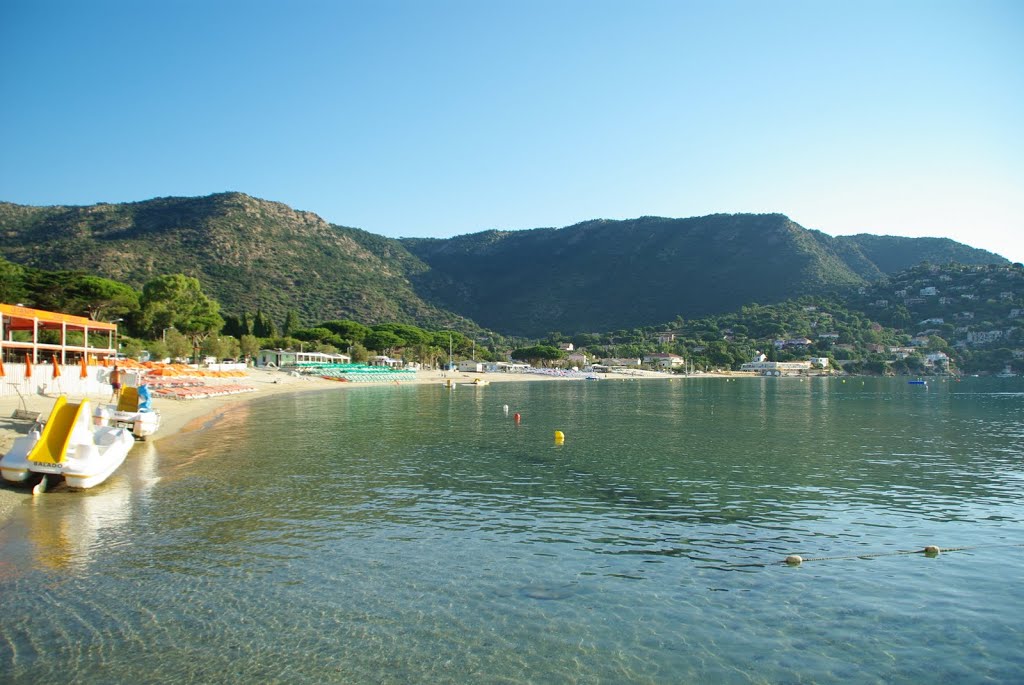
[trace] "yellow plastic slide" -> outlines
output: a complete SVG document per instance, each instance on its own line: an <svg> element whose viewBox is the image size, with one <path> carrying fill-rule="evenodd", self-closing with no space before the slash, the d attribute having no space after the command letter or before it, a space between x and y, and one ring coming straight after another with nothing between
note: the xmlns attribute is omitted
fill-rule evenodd
<svg viewBox="0 0 1024 685"><path fill-rule="evenodd" d="M27 455L27 460L43 463L63 464L72 432L83 410L88 411L88 402L73 404L68 403L66 396L61 395L57 400L43 428L40 439Z"/></svg>
<svg viewBox="0 0 1024 685"><path fill-rule="evenodd" d="M122 390L119 399L116 410L120 412L136 412L139 410L138 391L136 387L126 386Z"/></svg>

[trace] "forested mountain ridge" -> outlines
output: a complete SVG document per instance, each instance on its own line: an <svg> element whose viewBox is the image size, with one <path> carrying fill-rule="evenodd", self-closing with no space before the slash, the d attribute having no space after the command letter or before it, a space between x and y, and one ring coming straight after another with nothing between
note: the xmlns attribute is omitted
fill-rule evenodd
<svg viewBox="0 0 1024 685"><path fill-rule="evenodd" d="M918 262L912 260L914 241L924 240L933 263L955 259L963 263L1006 263L1004 258L950 241L934 239L894 239L872 236L834 238L803 228L781 214L721 214L688 219L642 218L625 221L593 220L565 228L505 232L491 231L446 239L402 239L404 245L432 268L416 275L413 280L428 299L470 317L485 327L540 335L548 331L597 331L646 325L681 315L688 318L731 311L751 302L777 302L800 295L817 294L864 283ZM879 246L896 242L904 248L880 267L865 251L886 253ZM945 259L941 247L949 248Z"/></svg>
<svg viewBox="0 0 1024 685"><path fill-rule="evenodd" d="M680 316L689 318L735 310L750 302L767 303L859 285L926 258L933 262L1006 263L1002 257L946 240L856 236L834 238L802 227L780 214L723 214L687 219L648 217L625 221L594 220L563 228L483 232L446 239L392 239L326 222L315 214L238 193L224 193L198 198L159 198L143 202L72 207L29 207L0 202L0 255L14 263L52 270L81 270L138 287L158 274L181 273L196 277L227 313L263 311L280 320L293 309L307 322L347 317L366 322L406 322L432 327L475 327L471 321L506 334L537 336L552 331L598 331L656 324Z"/></svg>
<svg viewBox="0 0 1024 685"><path fill-rule="evenodd" d="M240 193L225 193L198 198L159 198L139 203L93 205L88 207L26 207L0 202L0 254L13 262L44 269L86 271L138 287L156 275L180 272L198 278L206 291L219 301L227 312L265 311L281 321L288 310L297 310L306 321L350 317L368 321L415 322L440 326L462 320L458 315L442 311L416 295L407 276L427 268L395 241L355 229L331 225L313 213L294 210L284 204L259 200Z"/></svg>

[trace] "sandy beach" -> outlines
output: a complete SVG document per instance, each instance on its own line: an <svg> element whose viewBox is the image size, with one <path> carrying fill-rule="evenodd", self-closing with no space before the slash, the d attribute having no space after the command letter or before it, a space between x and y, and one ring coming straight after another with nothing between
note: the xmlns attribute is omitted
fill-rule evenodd
<svg viewBox="0 0 1024 685"><path fill-rule="evenodd" d="M161 427L153 439L157 441L172 439L176 435L207 427L231 407L241 403L278 394L315 391L358 392L360 388L394 384L390 383L342 383L309 376L301 376L277 370L249 369L245 378L231 380L256 388L252 392L201 399L179 400L158 397L154 399L154 408L161 413ZM471 374L458 372L422 371L417 373L414 381L403 381L402 385L442 384L452 380L457 383L470 383L475 377L482 377L490 383L562 381L571 382L587 382L552 375L492 373L488 374ZM29 422L12 420L13 413L22 406L18 397L0 397L0 455L6 453L17 436L27 433ZM29 491L0 482L0 526L14 508L23 504L34 495ZM31 395L24 398L26 408L45 417L53 406L56 396ZM608 380L665 379L682 378L663 373L634 371L626 375L611 374ZM110 396L88 397L93 402L106 402ZM68 396L72 402L81 397ZM206 380L211 385L216 385L216 381Z"/></svg>

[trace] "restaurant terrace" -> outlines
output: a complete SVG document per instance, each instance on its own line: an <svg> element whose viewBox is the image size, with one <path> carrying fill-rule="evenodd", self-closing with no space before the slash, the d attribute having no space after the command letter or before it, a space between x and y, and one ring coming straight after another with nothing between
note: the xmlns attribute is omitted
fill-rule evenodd
<svg viewBox="0 0 1024 685"><path fill-rule="evenodd" d="M84 358L88 361L103 360L116 355L117 345L117 323L96 321L83 317L34 309L18 305L0 304L0 361L8 363L23 363L27 360L34 364L43 361L56 361L61 364L75 363Z"/></svg>

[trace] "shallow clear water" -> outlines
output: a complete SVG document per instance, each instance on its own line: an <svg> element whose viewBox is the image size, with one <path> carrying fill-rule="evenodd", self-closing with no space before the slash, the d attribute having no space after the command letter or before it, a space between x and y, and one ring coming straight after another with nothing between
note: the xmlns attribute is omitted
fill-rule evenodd
<svg viewBox="0 0 1024 685"><path fill-rule="evenodd" d="M383 387L270 398L245 405L209 429L158 445L137 445L124 469L96 491L38 496L0 530L0 670L6 682L385 683L953 683L1024 682L1024 387L1012 380L907 385L905 380L681 380L495 384L485 388ZM902 554L931 544L962 549L938 555ZM790 553L812 559L795 568L780 563ZM566 434L564 445L554 445L555 429Z"/></svg>

